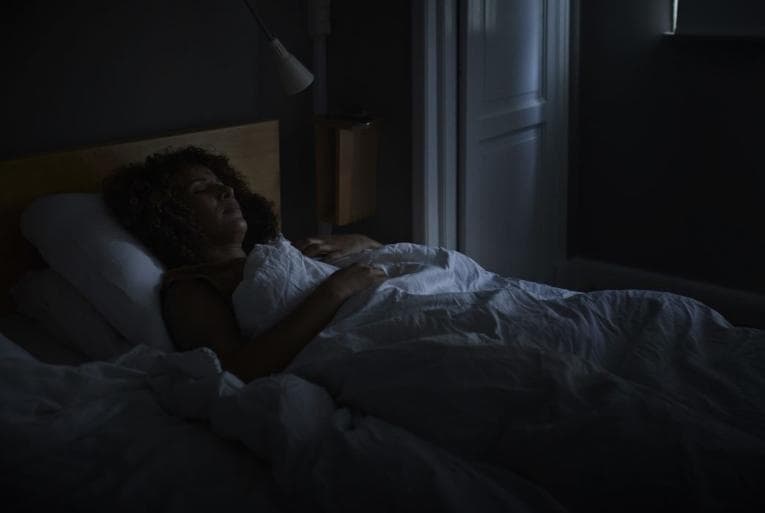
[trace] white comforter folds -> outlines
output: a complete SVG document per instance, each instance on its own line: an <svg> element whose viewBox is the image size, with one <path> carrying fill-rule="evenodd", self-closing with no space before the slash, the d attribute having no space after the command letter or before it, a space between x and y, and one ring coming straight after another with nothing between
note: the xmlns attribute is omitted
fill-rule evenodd
<svg viewBox="0 0 765 513"><path fill-rule="evenodd" d="M288 372L324 389L328 411L344 408L385 423L423 446L437 449L477 469L487 466L513 476L515 489L521 476L544 496L566 508L591 511L600 508L610 510L671 508L679 504L694 507L740 506L763 500L757 483L765 474L765 333L733 327L715 311L687 297L646 291L608 291L584 294L497 276L460 253L410 244L397 244L362 255L361 261L384 268L390 279L348 301L334 319L289 366ZM248 282L258 282L265 267L273 277L313 265L292 248L282 244L277 251L269 247L266 257L254 250L238 294L234 295L236 310L246 332L248 315L270 309L262 283L248 295ZM306 271L296 296L304 295L323 274ZM378 462L380 454L359 449L361 461ZM426 488L421 480L408 476L399 485ZM377 442L392 452L391 439L380 435Z"/></svg>
<svg viewBox="0 0 765 513"><path fill-rule="evenodd" d="M385 267L389 280L352 298L282 374L244 384L221 368L209 349L164 355L140 346L113 363L95 363L75 369L47 365L0 350L1 435L16 441L6 446L0 477L11 478L14 467L87 497L103 497L126 480L134 491L155 476L179 471L186 483L209 481L211 496L262 509L273 505L272 497L297 510L349 511L654 511L678 509L759 511L765 504L760 482L765 474L765 333L730 326L719 314L695 301L675 295L638 291L577 293L493 275L459 253L402 243L362 255L363 261ZM243 331L253 335L275 321L333 269L304 259L295 249L283 244L256 248L249 257L244 281L233 297ZM168 510L209 506L201 484L186 498L172 479L158 480L168 488L140 499ZM29 461L29 446L41 462L61 464L72 454L105 456L63 475ZM264 478L255 461L268 462L273 481ZM128 456L124 443L137 444L138 456ZM236 451L226 440L240 441L249 451ZM139 445L127 435L137 430L143 434ZM259 495L246 485L259 482ZM201 474L193 482L190 468Z"/></svg>

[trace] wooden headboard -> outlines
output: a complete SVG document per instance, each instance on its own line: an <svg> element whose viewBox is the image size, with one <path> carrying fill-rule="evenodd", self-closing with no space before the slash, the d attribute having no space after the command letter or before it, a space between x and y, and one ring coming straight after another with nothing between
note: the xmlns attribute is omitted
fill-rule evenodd
<svg viewBox="0 0 765 513"><path fill-rule="evenodd" d="M102 179L120 166L132 162L142 161L148 155L171 147L176 148L192 145L226 155L235 169L242 173L251 188L273 202L278 214L280 210L280 193L278 121L266 121L255 123L81 149L47 154L0 162L0 314L9 311L12 307L8 291L27 270L45 266L37 252L21 235L19 225L21 213L34 198L48 194L68 192L99 192Z"/></svg>

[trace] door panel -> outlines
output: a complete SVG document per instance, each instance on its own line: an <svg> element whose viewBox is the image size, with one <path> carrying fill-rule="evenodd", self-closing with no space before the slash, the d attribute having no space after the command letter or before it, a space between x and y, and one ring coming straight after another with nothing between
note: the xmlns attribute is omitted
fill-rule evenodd
<svg viewBox="0 0 765 513"><path fill-rule="evenodd" d="M533 237L536 223L534 206L538 187L534 180L538 177L540 130L536 127L504 136L483 140L480 147L481 165L477 168L478 173L491 172L493 177L475 177L471 182L471 194L481 199L473 204L469 212L471 242L471 252L480 256L480 264L491 270L504 269L508 262L508 248L526 248L527 241ZM533 265L533 251L513 251L513 268L526 268ZM512 171L517 168L536 171L522 173Z"/></svg>
<svg viewBox="0 0 765 513"><path fill-rule="evenodd" d="M541 64L543 41L543 3L538 0L485 0L484 5L484 24L483 43L485 50L485 83L483 95L484 104L488 106L495 102L512 103L527 97L533 99L537 97L540 89L542 76Z"/></svg>
<svg viewBox="0 0 765 513"><path fill-rule="evenodd" d="M459 193L459 248L490 270L505 275L550 282L562 248L564 211L562 179L565 173L565 160L559 153L565 149L565 132L560 111L565 108L560 89L565 85L566 70L562 66L567 60L554 53L566 47L560 39L568 35L560 33L561 17L567 18L568 3L564 0L464 0L461 9L460 72L460 126L461 152Z"/></svg>

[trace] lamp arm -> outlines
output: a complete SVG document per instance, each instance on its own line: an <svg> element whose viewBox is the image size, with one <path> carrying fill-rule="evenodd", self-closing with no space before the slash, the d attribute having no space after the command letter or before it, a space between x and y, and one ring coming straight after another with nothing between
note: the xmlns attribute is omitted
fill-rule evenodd
<svg viewBox="0 0 765 513"><path fill-rule="evenodd" d="M274 41L275 37L266 26L263 21L258 14L252 7L247 0L242 0L251 14L254 19L265 34L269 41Z"/></svg>

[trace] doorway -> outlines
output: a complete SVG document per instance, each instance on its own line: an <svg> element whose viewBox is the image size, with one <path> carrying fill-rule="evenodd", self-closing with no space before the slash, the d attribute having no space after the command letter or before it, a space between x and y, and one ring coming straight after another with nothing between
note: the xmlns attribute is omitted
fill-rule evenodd
<svg viewBox="0 0 765 513"><path fill-rule="evenodd" d="M426 0L413 7L413 130L414 220L413 231L417 242L456 249L474 258L487 269L503 275L550 283L554 282L556 268L565 257L568 96L569 0Z"/></svg>

